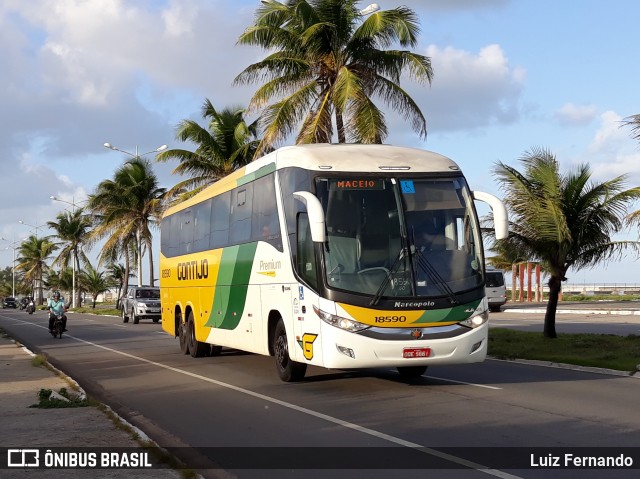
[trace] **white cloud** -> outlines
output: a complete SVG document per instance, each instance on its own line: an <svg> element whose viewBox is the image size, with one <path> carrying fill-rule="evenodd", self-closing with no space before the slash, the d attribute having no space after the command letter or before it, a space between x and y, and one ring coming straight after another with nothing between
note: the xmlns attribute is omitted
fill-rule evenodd
<svg viewBox="0 0 640 479"><path fill-rule="evenodd" d="M477 54L451 47L442 48L434 45L428 47L425 54L431 58L435 75L430 89L407 89L413 94L429 120L433 131L473 129L487 126L498 123L511 123L517 120L520 114L520 97L527 74L524 69L510 65L508 59L499 45L494 44L483 47Z"/></svg>
<svg viewBox="0 0 640 479"><path fill-rule="evenodd" d="M601 124L587 150L587 158L593 168L593 176L601 180L607 180L619 175L628 175L629 186L635 186L640 185L640 152L638 142L632 139L628 128L621 127L622 116L613 111L607 111L600 115Z"/></svg>
<svg viewBox="0 0 640 479"><path fill-rule="evenodd" d="M571 103L567 103L555 112L555 116L560 123L564 125L575 126L584 126L590 123L597 115L597 108L593 105L578 105Z"/></svg>

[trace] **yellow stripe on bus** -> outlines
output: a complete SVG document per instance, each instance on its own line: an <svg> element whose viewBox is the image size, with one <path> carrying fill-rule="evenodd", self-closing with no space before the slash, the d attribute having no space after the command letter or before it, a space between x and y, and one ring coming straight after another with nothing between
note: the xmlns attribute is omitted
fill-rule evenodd
<svg viewBox="0 0 640 479"><path fill-rule="evenodd" d="M421 327L442 326L455 324L459 321L442 321L444 315L442 311L408 310L379 310L340 303L336 305L341 308L353 319L364 324L386 327L406 327L417 326ZM431 314L436 313L435 317Z"/></svg>

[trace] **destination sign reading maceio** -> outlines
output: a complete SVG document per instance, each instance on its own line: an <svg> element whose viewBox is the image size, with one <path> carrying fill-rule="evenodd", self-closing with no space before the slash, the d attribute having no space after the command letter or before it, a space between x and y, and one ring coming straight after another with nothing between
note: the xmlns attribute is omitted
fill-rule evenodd
<svg viewBox="0 0 640 479"><path fill-rule="evenodd" d="M352 179L347 179L331 180L330 185L330 189L335 190L384 190L384 180L369 179L363 178L354 178Z"/></svg>

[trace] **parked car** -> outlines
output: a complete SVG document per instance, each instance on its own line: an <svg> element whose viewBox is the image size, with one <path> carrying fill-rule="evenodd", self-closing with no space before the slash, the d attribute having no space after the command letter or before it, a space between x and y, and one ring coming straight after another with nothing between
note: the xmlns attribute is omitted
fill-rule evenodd
<svg viewBox="0 0 640 479"><path fill-rule="evenodd" d="M5 297L2 304L3 308L17 308L17 302L15 298L13 297Z"/></svg>
<svg viewBox="0 0 640 479"><path fill-rule="evenodd" d="M485 289L488 301L488 305L491 312L500 312L502 307L506 302L506 289L503 271L492 269L487 269L486 274L486 282Z"/></svg>
<svg viewBox="0 0 640 479"><path fill-rule="evenodd" d="M160 289L158 287L144 286L133 286L128 288L127 295L123 298L121 306L121 315L124 323L128 322L130 318L134 324L138 324L140 319L152 319L154 323L159 321L161 317Z"/></svg>

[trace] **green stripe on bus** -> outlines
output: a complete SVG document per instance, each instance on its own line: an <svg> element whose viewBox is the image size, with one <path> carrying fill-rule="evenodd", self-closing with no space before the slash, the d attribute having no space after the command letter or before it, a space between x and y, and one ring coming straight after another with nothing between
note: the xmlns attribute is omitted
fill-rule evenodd
<svg viewBox="0 0 640 479"><path fill-rule="evenodd" d="M457 322L462 321L470 317L480 303L481 300L477 300L472 302L444 309L436 310L426 310L423 315L414 322L412 326L438 322Z"/></svg>
<svg viewBox="0 0 640 479"><path fill-rule="evenodd" d="M242 316L246 301L249 281L256 249L258 243L249 243L241 245L225 248L222 254L215 295L210 316L205 326L231 330L236 328Z"/></svg>
<svg viewBox="0 0 640 479"><path fill-rule="evenodd" d="M252 173L247 174L239 179L237 182L237 186L240 186L257 179L267 175L275 171L276 167L275 163L271 163L264 166Z"/></svg>

